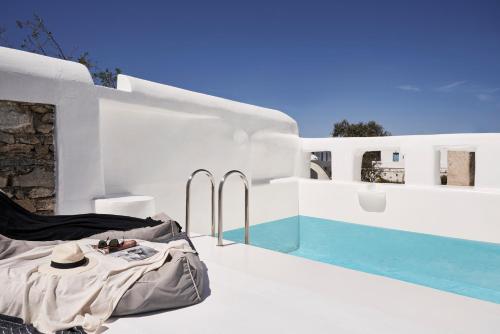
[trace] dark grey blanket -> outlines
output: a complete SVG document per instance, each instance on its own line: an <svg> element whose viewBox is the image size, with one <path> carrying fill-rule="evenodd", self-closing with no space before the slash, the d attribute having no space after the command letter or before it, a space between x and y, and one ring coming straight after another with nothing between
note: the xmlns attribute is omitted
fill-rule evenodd
<svg viewBox="0 0 500 334"><path fill-rule="evenodd" d="M77 240L110 230L126 231L147 226L157 226L163 222L160 220L155 220L150 217L143 219L134 217L106 214L100 214L90 213L86 214L64 215L45 216L32 213L28 211L13 201L6 195L0 191L0 234L12 239L19 240L44 241L59 240Z"/></svg>

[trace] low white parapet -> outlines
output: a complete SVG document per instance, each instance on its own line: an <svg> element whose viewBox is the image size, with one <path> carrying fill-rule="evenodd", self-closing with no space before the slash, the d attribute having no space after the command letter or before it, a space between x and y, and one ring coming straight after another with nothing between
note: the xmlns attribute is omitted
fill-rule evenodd
<svg viewBox="0 0 500 334"><path fill-rule="evenodd" d="M152 217L155 213L155 202L154 197L148 196L123 196L117 197L95 199L94 202L95 212L100 213L122 215L131 216L141 218Z"/></svg>

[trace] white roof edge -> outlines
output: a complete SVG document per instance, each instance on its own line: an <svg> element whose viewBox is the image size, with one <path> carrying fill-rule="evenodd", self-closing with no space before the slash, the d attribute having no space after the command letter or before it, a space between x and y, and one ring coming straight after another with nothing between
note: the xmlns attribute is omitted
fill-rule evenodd
<svg viewBox="0 0 500 334"><path fill-rule="evenodd" d="M427 134L405 135L384 136L376 137L329 137L307 138L305 137L301 138L304 143L312 143L326 141L331 141L352 143L355 142L359 143L368 142L388 142L404 140L423 140L427 139L431 140L442 139L453 139L458 140L471 138L475 139L482 138L486 139L494 137L495 138L500 136L500 133L453 133L451 134ZM435 145L439 145L438 143Z"/></svg>
<svg viewBox="0 0 500 334"><path fill-rule="evenodd" d="M171 86L138 78L133 77L121 74L118 75L117 90L140 94L156 98L163 99L175 100L182 103L188 103L197 104L210 107L215 109L228 110L238 110L243 113L250 114L259 113L263 116L277 120L290 122L296 124L295 120L286 114L278 110L256 106L219 97L209 95Z"/></svg>
<svg viewBox="0 0 500 334"><path fill-rule="evenodd" d="M45 78L58 80L79 82L94 85L93 80L87 68L83 65L79 63L55 58L19 50L4 47L0 47L0 72L10 73L14 73L28 76Z"/></svg>

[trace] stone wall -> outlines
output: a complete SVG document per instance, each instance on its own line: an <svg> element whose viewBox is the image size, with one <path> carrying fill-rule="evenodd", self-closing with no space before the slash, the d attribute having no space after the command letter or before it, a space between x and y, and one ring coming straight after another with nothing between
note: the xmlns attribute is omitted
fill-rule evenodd
<svg viewBox="0 0 500 334"><path fill-rule="evenodd" d="M0 100L0 189L21 205L30 211L42 214L53 214L55 206L55 157L54 134L55 106L51 105L9 101Z"/></svg>

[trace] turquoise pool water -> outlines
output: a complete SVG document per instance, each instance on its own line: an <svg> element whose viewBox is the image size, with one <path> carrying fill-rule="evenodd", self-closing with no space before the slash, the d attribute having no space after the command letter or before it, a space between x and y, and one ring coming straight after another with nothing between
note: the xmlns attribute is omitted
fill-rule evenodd
<svg viewBox="0 0 500 334"><path fill-rule="evenodd" d="M303 216L299 216L252 226L250 232L250 240L252 245L365 272L389 277L500 304L500 244L487 243L402 231L367 226ZM243 243L243 228L224 232L224 239Z"/></svg>

